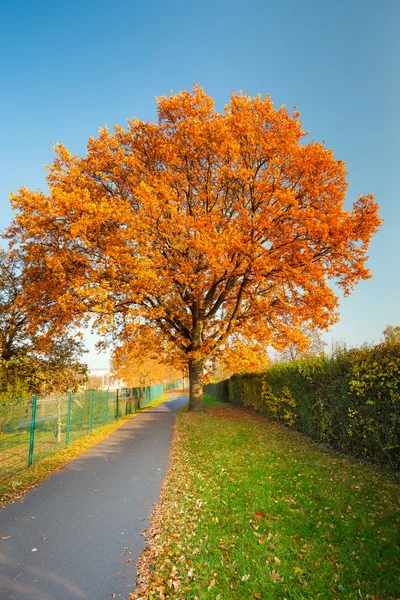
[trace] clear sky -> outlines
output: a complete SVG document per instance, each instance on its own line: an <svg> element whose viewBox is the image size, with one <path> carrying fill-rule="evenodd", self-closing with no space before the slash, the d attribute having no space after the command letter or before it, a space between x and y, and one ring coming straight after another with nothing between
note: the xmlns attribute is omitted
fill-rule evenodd
<svg viewBox="0 0 400 600"><path fill-rule="evenodd" d="M13 216L8 201L9 192L23 185L34 189L46 187L44 165L52 162L51 142L61 141L73 152L83 154L88 137L96 134L100 126L124 125L129 117L154 120L156 116L154 96L191 88L196 81L215 99L217 110L222 110L232 91L268 94L277 105L297 106L311 138L325 142L348 166L350 186L347 197L348 206L360 194L373 193L381 207L384 225L371 244L369 265L373 278L359 284L351 297L341 300L341 322L334 326L327 339L345 340L349 345L378 341L386 324L400 324L400 204L399 199L400 151L400 0L283 0L273 3L267 0L157 1L113 0L55 2L50 0L3 2L0 15L0 228L6 228ZM92 350L88 359L91 368L107 366L107 356L97 356Z"/></svg>

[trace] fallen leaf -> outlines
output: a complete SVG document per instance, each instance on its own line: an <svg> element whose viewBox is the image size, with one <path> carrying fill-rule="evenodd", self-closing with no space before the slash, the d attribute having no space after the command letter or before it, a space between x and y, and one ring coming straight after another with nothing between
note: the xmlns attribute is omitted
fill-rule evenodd
<svg viewBox="0 0 400 600"><path fill-rule="evenodd" d="M133 559L131 558L126 559L124 562L127 563L133 562Z"/></svg>
<svg viewBox="0 0 400 600"><path fill-rule="evenodd" d="M94 490L94 493L96 493L100 491L101 490L98 489Z"/></svg>
<svg viewBox="0 0 400 600"><path fill-rule="evenodd" d="M214 577L213 580L212 578L208 587L208 591L209 590L214 586L215 586L216 581Z"/></svg>
<svg viewBox="0 0 400 600"><path fill-rule="evenodd" d="M276 555L275 558L274 557L275 562L277 565L281 564L281 561Z"/></svg>
<svg viewBox="0 0 400 600"><path fill-rule="evenodd" d="M275 582L280 581L280 577L278 572L274 569L270 572L269 576L272 582Z"/></svg>
<svg viewBox="0 0 400 600"><path fill-rule="evenodd" d="M0 539L5 540L6 540L11 538L10 534L9 536L4 536Z"/></svg>
<svg viewBox="0 0 400 600"><path fill-rule="evenodd" d="M255 512L254 515L255 520L260 520L264 518L265 518L266 514L263 512Z"/></svg>

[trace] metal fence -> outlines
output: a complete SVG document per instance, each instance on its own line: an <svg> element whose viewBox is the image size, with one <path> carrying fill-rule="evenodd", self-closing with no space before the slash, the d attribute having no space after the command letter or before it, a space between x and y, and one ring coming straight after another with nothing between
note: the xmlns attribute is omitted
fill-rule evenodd
<svg viewBox="0 0 400 600"><path fill-rule="evenodd" d="M183 381L181 380L177 380L179 381L170 382L165 385L165 390L167 391L171 391L176 390L182 388L183 384Z"/></svg>
<svg viewBox="0 0 400 600"><path fill-rule="evenodd" d="M28 400L18 402L3 423L0 433L0 482L28 466L28 467L102 426L138 410L163 395L164 386L160 384L139 388L127 388L111 390L90 390L78 393L56 394L42 397L34 396Z"/></svg>

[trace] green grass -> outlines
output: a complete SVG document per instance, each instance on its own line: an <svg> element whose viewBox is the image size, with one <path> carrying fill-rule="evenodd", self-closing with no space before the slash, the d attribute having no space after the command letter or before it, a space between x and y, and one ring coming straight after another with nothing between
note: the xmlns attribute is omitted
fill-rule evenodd
<svg viewBox="0 0 400 600"><path fill-rule="evenodd" d="M29 443L29 432L20 431L2 434L3 447L0 447L1 468L0 472L6 473L6 469L14 470L11 476L0 479L0 507L11 501L20 500L31 487L36 485L50 474L60 468L72 459L102 440L119 427L126 420L134 417L138 414L167 400L169 396L163 395L134 413L102 426L95 424L92 434L87 430L71 431L70 445L65 448L65 441L56 445L54 433L43 429L37 433L35 440L35 461L31 468L26 467ZM6 438L7 445L3 442Z"/></svg>
<svg viewBox="0 0 400 600"><path fill-rule="evenodd" d="M299 434L247 411L233 408L207 396L207 414L182 412L178 415L169 475L164 484L161 503L155 512L149 535L151 542L142 556L139 566L141 589L135 597L208 600L287 599L375 599L388 600L400 598L400 516L399 483L381 471L347 459L321 447Z"/></svg>

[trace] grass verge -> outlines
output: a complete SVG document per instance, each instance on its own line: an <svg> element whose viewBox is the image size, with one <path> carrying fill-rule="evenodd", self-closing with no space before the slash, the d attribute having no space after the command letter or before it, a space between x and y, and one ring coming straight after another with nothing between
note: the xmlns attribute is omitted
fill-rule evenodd
<svg viewBox="0 0 400 600"><path fill-rule="evenodd" d="M383 472L350 460L318 445L299 434L247 411L234 408L207 397L208 410L206 414L183 412L177 415L170 470L163 484L161 500L155 510L147 536L148 543L139 561L139 586L131 599L243 600L252 599L340 599L391 600L400 598L400 550L399 527L400 522L399 483Z"/></svg>
<svg viewBox="0 0 400 600"><path fill-rule="evenodd" d="M123 417L118 420L104 426L96 428L93 432L86 435L73 442L68 446L33 464L32 467L23 469L11 477L0 482L0 507L10 502L20 500L34 486L43 480L49 475L59 469L71 460L79 455L105 438L123 424L126 420L134 417L142 412L167 400L170 396L164 395L134 413Z"/></svg>

